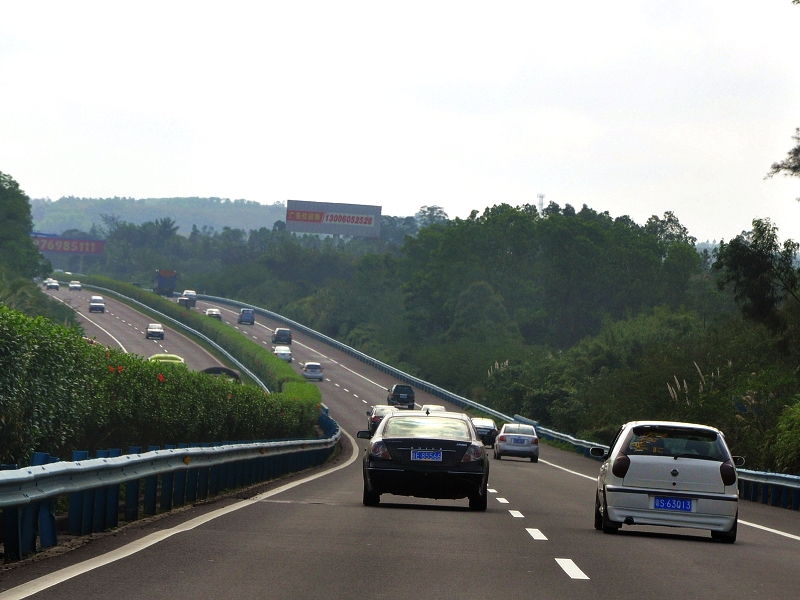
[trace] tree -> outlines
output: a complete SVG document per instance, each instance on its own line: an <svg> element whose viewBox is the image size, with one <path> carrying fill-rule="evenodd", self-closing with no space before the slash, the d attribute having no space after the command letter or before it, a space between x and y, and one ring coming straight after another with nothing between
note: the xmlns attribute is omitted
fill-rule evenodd
<svg viewBox="0 0 800 600"><path fill-rule="evenodd" d="M29 198L20 188L18 183L9 175L0 172L0 267L5 266L12 273L25 277L48 274L51 269L50 264L42 258L31 238L33 225Z"/></svg>
<svg viewBox="0 0 800 600"><path fill-rule="evenodd" d="M415 215L415 217L419 224L420 228L436 224L445 223L450 219L442 207L434 205L435 206L422 206Z"/></svg>
<svg viewBox="0 0 800 600"><path fill-rule="evenodd" d="M779 173L782 173L786 176L791 176L800 177L800 128L796 128L795 135L791 138L799 143L789 151L786 159L780 162L773 163L770 170L765 178L770 178ZM800 0L794 0L793 3L800 4ZM800 201L799 197L796 201Z"/></svg>
<svg viewBox="0 0 800 600"><path fill-rule="evenodd" d="M728 243L723 240L715 251L715 261L712 268L721 272L718 284L721 290L729 283L733 283L734 297L746 317L765 324L775 331L784 329L785 323L778 310L788 296L800 303L797 290L800 275L794 267L795 257L800 245L792 240L786 240L781 248L777 236L777 228L767 219L754 219L752 231L741 234Z"/></svg>

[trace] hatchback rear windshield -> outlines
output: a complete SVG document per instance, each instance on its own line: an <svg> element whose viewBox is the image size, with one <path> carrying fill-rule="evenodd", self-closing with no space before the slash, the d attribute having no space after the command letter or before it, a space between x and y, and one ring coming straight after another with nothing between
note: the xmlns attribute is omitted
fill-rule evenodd
<svg viewBox="0 0 800 600"><path fill-rule="evenodd" d="M504 433L514 434L535 435L534 427L529 425L509 424L504 427Z"/></svg>
<svg viewBox="0 0 800 600"><path fill-rule="evenodd" d="M409 437L438 438L465 440L471 440L471 436L466 422L457 419L443 418L438 418L426 416L416 417L399 416L395 417L389 417L383 431L383 437L405 438Z"/></svg>
<svg viewBox="0 0 800 600"><path fill-rule="evenodd" d="M642 426L633 428L623 449L626 455L660 455L672 457L682 457L724 461L730 458L729 454L723 442L716 432L703 429Z"/></svg>

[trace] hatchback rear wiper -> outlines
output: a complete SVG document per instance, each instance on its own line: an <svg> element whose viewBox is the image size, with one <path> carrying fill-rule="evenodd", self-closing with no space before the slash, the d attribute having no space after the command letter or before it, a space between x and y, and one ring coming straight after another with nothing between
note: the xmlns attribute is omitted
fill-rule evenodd
<svg viewBox="0 0 800 600"><path fill-rule="evenodd" d="M720 460L719 458L706 455L701 455L689 453L681 453L672 457L676 460L679 458L689 458L705 460Z"/></svg>

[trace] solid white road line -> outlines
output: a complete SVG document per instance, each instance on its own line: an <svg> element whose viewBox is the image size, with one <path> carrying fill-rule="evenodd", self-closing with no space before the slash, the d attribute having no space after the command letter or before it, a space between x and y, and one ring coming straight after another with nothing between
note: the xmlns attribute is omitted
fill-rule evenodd
<svg viewBox="0 0 800 600"><path fill-rule="evenodd" d="M796 540L800 541L800 536L795 535L791 534L785 532L742 520L739 520L738 523L744 525L765 531Z"/></svg>
<svg viewBox="0 0 800 600"><path fill-rule="evenodd" d="M175 535L195 528L217 518L254 504L298 486L350 466L359 457L359 448L354 438L341 428L342 433L348 437L352 445L353 453L345 463L326 471L296 481L264 493L203 515L170 529L156 532L108 553L63 569L4 592L0 593L0 600L20 600L82 574L122 559Z"/></svg>
<svg viewBox="0 0 800 600"><path fill-rule="evenodd" d="M583 579L587 580L590 578L584 574L571 559L560 558L556 558L555 560L567 574L570 578L575 579Z"/></svg>
<svg viewBox="0 0 800 600"><path fill-rule="evenodd" d="M567 472L589 480L595 481L598 479L595 477L591 477L555 464L548 461L542 460L541 459L538 461L553 467Z"/></svg>
<svg viewBox="0 0 800 600"><path fill-rule="evenodd" d="M523 514L519 511L515 510L509 510L509 514L510 513L512 517L519 518L524 518Z"/></svg>
<svg viewBox="0 0 800 600"><path fill-rule="evenodd" d="M496 499L499 503L503 504L507 504L510 502L506 499L501 497L497 497Z"/></svg>
<svg viewBox="0 0 800 600"><path fill-rule="evenodd" d="M526 528L526 530L531 536L534 540L547 540L547 538L540 530L533 528Z"/></svg>

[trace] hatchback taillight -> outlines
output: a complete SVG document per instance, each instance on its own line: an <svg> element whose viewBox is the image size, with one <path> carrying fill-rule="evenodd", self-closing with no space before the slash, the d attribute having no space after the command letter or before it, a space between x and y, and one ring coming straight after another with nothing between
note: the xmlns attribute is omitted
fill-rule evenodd
<svg viewBox="0 0 800 600"><path fill-rule="evenodd" d="M613 463L612 467L612 471L613 475L619 478L624 478L630 466L630 458L624 453L620 452L617 456Z"/></svg>
<svg viewBox="0 0 800 600"><path fill-rule="evenodd" d="M385 444L381 441L377 441L371 445L370 454L372 458L390 459L391 457Z"/></svg>
<svg viewBox="0 0 800 600"><path fill-rule="evenodd" d="M463 457L461 462L467 462L480 461L482 458L481 448L475 445L470 445L467 449Z"/></svg>
<svg viewBox="0 0 800 600"><path fill-rule="evenodd" d="M720 465L720 472L723 483L726 487L727 486L735 485L737 477L735 467L731 459L728 459Z"/></svg>

